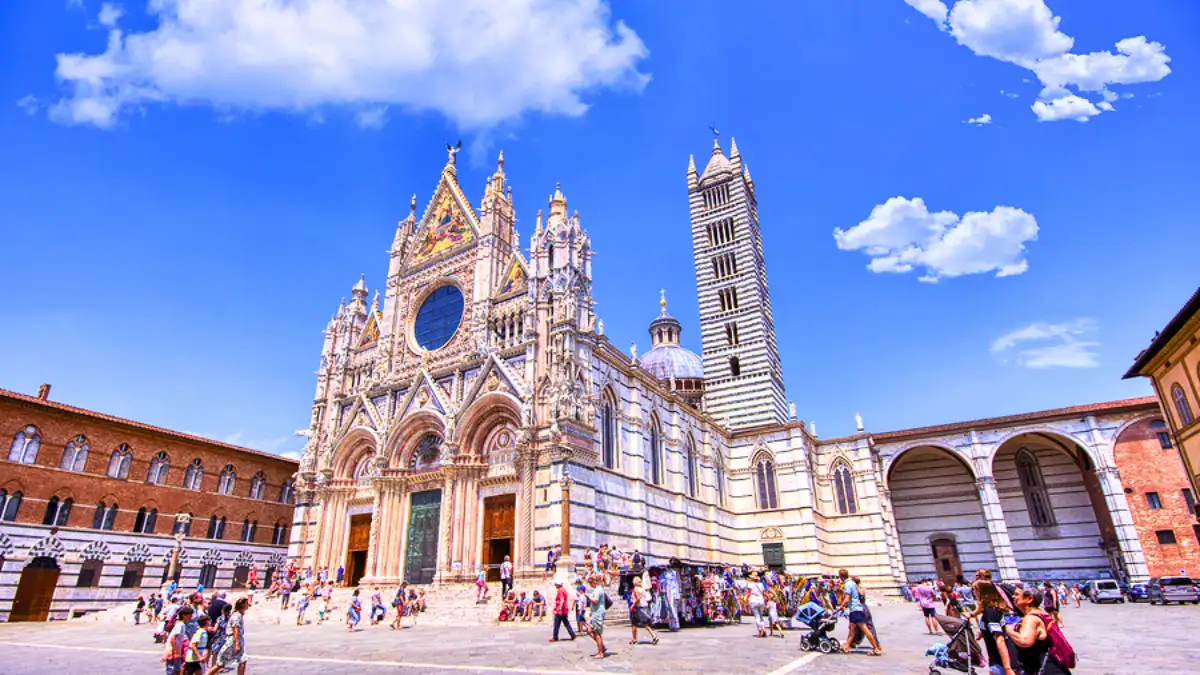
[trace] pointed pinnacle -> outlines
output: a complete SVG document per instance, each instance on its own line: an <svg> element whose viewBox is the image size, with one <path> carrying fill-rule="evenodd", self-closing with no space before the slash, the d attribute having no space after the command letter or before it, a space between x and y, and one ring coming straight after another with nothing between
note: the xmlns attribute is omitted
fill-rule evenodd
<svg viewBox="0 0 1200 675"><path fill-rule="evenodd" d="M689 155L688 174L697 173L697 169L696 168L694 159L694 155Z"/></svg>
<svg viewBox="0 0 1200 675"><path fill-rule="evenodd" d="M741 156L737 147L736 140L731 136L731 157L736 157Z"/></svg>

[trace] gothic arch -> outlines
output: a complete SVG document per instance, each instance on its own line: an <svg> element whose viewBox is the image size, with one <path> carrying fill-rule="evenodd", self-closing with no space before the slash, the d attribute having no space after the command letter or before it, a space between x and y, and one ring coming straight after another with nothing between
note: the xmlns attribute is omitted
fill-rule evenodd
<svg viewBox="0 0 1200 675"><path fill-rule="evenodd" d="M379 446L379 440L374 431L363 427L357 427L346 434L335 448L333 466L335 478L352 478L352 472L359 459L368 454L376 454Z"/></svg>
<svg viewBox="0 0 1200 675"><path fill-rule="evenodd" d="M387 453L389 468L396 469L406 468L412 451L426 434L433 433L444 439L445 435L445 424L442 417L426 409L407 416L391 435Z"/></svg>
<svg viewBox="0 0 1200 675"><path fill-rule="evenodd" d="M655 485L663 486L666 481L666 454L664 448L665 436L661 419L656 409L652 409L648 417L648 431L646 459L649 464L649 482Z"/></svg>
<svg viewBox="0 0 1200 675"><path fill-rule="evenodd" d="M515 429L521 426L520 402L513 395L498 391L488 393L478 397L462 415L457 424L456 434L459 441L460 452L475 455L484 455L484 443L493 430L502 425L509 425Z"/></svg>
<svg viewBox="0 0 1200 675"><path fill-rule="evenodd" d="M913 441L903 446L886 460L882 472L885 478L885 485L890 483L891 475L902 456L914 450L922 448L933 448L944 451L966 467L973 480L977 479L978 475L973 464L968 457L948 444L936 441ZM838 456L847 459L853 467L853 462L843 454Z"/></svg>
<svg viewBox="0 0 1200 675"><path fill-rule="evenodd" d="M1088 443L1068 432L1048 426L1039 426L1035 427L1014 429L993 444L986 458L987 466L992 467L996 456L1003 447L1014 439L1024 435L1040 435L1047 436L1057 441L1066 443L1070 446L1078 446L1095 468L1112 466L1111 457L1103 457ZM1061 452L1064 449L1055 443L1049 443Z"/></svg>
<svg viewBox="0 0 1200 675"><path fill-rule="evenodd" d="M1166 416L1160 409L1140 414L1124 422L1119 426L1113 435L1111 443L1114 447L1119 442L1122 435L1129 429L1140 422L1157 419L1165 420Z"/></svg>

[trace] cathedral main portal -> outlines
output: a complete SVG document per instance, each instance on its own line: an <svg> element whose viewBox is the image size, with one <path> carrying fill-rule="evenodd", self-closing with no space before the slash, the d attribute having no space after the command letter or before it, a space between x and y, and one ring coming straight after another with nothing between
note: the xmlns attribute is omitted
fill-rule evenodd
<svg viewBox="0 0 1200 675"><path fill-rule="evenodd" d="M347 555L345 565L345 576L347 585L357 585L359 581L366 573L372 514L359 514L350 516L350 523L347 547Z"/></svg>
<svg viewBox="0 0 1200 675"><path fill-rule="evenodd" d="M483 536L483 561L489 581L500 581L500 567L505 557L512 555L515 529L516 494L507 494L485 498L484 503Z"/></svg>
<svg viewBox="0 0 1200 675"><path fill-rule="evenodd" d="M442 494L442 490L430 490L412 494L407 536L407 552L405 558L404 579L411 584L427 584L432 582L437 569L439 530Z"/></svg>

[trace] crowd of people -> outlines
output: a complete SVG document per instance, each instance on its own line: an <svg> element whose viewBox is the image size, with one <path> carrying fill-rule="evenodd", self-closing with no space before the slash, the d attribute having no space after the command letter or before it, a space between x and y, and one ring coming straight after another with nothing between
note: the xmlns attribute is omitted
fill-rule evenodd
<svg viewBox="0 0 1200 675"><path fill-rule="evenodd" d="M226 592L214 592L206 596L201 589L184 595L173 581L160 593L151 594L148 598L139 597L135 610L135 623L140 624L143 616L155 627L154 639L165 645L162 660L167 675L193 675L204 673L211 675L236 668L238 675L244 675L246 667L245 628L244 614L251 604L251 597L245 596L230 604Z"/></svg>
<svg viewBox="0 0 1200 675"><path fill-rule="evenodd" d="M932 636L944 632L939 616L974 622L977 626L963 638L961 634L954 636L974 643L973 631L977 630L984 647L979 656L985 655L990 675L1068 675L1074 666L1074 653L1062 630L1062 609L1071 603L1079 608L1083 593L1078 586L1051 582L1012 584L993 582L990 570L980 569L970 584L961 575L952 583L927 579L901 587L906 600L917 603L922 613L926 629ZM949 625L961 625L959 621Z"/></svg>

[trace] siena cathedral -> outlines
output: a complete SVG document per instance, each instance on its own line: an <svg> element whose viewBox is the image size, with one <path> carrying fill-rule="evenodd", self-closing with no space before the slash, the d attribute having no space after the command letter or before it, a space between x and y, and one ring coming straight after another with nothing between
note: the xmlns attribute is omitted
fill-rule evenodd
<svg viewBox="0 0 1200 675"><path fill-rule="evenodd" d="M587 232L558 187L537 219L527 250L522 252L502 155L476 207L458 183L454 147L422 215L414 198L392 241L382 303L361 278L326 327L308 438L300 468L291 556L302 567L346 568L347 583L447 583L470 580L481 567L494 571L510 555L519 576L532 574L563 539L563 494L569 489L569 538L572 557L605 543L646 554L654 565L668 562L768 565L816 575L849 566L870 586L893 589L900 580L990 567L1009 579L1021 575L1087 577L1102 571L1143 578L1146 566L1112 460L1116 434L1154 412L1132 403L1093 406L1085 416L1071 409L885 434L858 433L844 438L819 439L787 403L772 316L754 182L734 142L727 155L716 141L703 172L690 160L686 178L700 314L701 356L681 347L681 324L662 307L649 323L651 350L626 353L609 342L592 301L592 250ZM1049 538L1062 555L1053 570L1030 544Z"/></svg>

